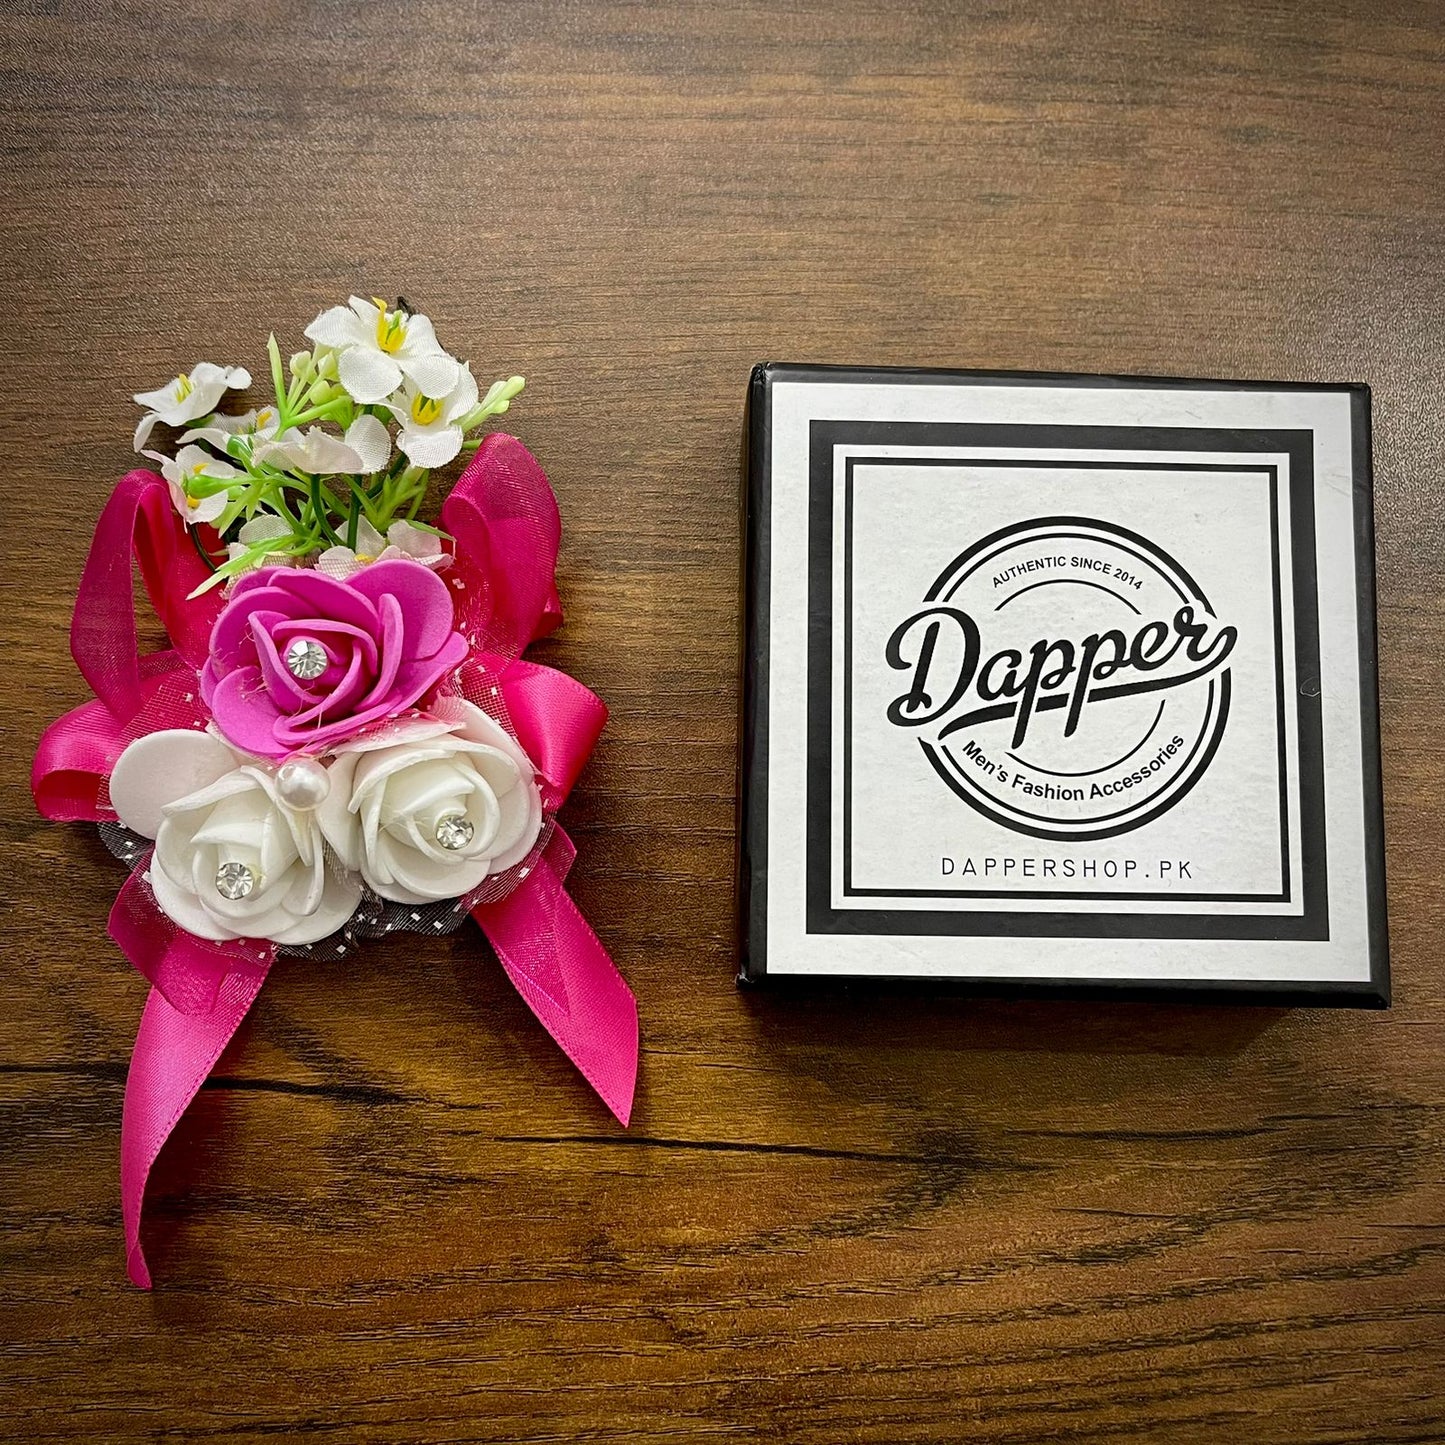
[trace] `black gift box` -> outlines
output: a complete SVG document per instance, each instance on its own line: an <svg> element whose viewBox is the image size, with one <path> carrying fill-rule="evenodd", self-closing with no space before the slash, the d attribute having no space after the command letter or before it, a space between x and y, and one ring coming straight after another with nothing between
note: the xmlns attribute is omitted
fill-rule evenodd
<svg viewBox="0 0 1445 1445"><path fill-rule="evenodd" d="M983 991L1384 1005L1389 1003L1379 761L1368 389L1360 386L771 365L754 370L749 391L745 498L745 632L739 847L744 981L831 978L949 979Z"/></svg>

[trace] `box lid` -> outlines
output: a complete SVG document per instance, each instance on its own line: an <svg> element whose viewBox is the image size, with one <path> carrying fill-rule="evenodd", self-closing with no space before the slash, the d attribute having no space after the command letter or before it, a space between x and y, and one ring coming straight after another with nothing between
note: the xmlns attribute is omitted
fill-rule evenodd
<svg viewBox="0 0 1445 1445"><path fill-rule="evenodd" d="M830 977L942 979L991 990L1386 1005L1388 990L1378 730L1368 389L1362 386L772 365L754 370L748 408L740 883L745 980Z"/></svg>

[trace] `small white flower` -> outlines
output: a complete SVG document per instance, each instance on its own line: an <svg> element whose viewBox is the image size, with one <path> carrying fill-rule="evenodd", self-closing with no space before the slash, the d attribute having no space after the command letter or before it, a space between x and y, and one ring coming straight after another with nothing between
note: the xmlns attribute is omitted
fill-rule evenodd
<svg viewBox="0 0 1445 1445"><path fill-rule="evenodd" d="M398 400L388 400L385 404L402 425L396 445L414 465L428 469L442 466L451 461L460 451L464 437L460 421L478 405L478 390L468 363L462 367L455 385L443 398L432 398L407 381Z"/></svg>
<svg viewBox="0 0 1445 1445"><path fill-rule="evenodd" d="M385 540L369 521L362 517L358 522L354 548L343 544L324 550L315 561L317 569L339 579L345 579L372 562L408 558L438 570L450 564L451 556L443 550L439 536L401 520L395 521L390 525Z"/></svg>
<svg viewBox="0 0 1445 1445"><path fill-rule="evenodd" d="M455 386L459 364L441 348L428 317L398 308L389 310L379 297L371 303L352 295L347 307L334 307L320 314L304 333L310 339L337 352L337 374L342 385L358 403L378 403L395 392L405 378L427 396L443 397Z"/></svg>
<svg viewBox="0 0 1445 1445"><path fill-rule="evenodd" d="M441 538L437 534L403 520L399 520L392 523L387 532L387 552L393 552L398 556L408 557L430 567L440 569L450 564L451 556L443 550Z"/></svg>
<svg viewBox="0 0 1445 1445"><path fill-rule="evenodd" d="M188 373L180 375L166 385L151 392L134 394L134 401L147 409L136 429L134 440L135 451L142 452L157 420L172 426L180 426L203 417L214 411L219 400L227 389L244 389L252 383L249 373L241 367L224 367L203 361Z"/></svg>
<svg viewBox="0 0 1445 1445"><path fill-rule="evenodd" d="M293 946L318 941L345 925L358 904L362 890L357 876L328 865L317 810L289 806L282 798L275 769L234 751L212 733L180 729L150 733L131 743L117 761L109 782L111 802L124 825L156 841L147 877L159 907L179 928L205 939L259 938Z"/></svg>
<svg viewBox="0 0 1445 1445"><path fill-rule="evenodd" d="M236 534L237 539L227 545L228 559L234 561L246 556L257 543L267 540L292 537L292 528L279 517L268 513L261 513L243 525ZM295 559L290 557L278 557L270 552L253 557L240 571L245 572L262 566L295 565Z"/></svg>
<svg viewBox="0 0 1445 1445"><path fill-rule="evenodd" d="M275 436L279 419L273 406L237 415L216 414L210 417L203 426L184 431L179 439L181 443L203 441L225 455L229 453L229 442L235 437L253 444L257 441L268 440Z"/></svg>
<svg viewBox="0 0 1445 1445"><path fill-rule="evenodd" d="M176 509L188 523L212 522L224 512L230 500L228 490L221 490L202 497L191 496L188 491L188 484L195 478L226 480L238 478L243 474L227 463L217 459L201 447L194 444L183 446L173 460L155 451L146 451L142 454L159 462Z"/></svg>
<svg viewBox="0 0 1445 1445"><path fill-rule="evenodd" d="M345 579L366 565L380 558L385 549L385 541L373 525L363 517L358 521L355 537L355 546L339 545L328 548L317 557L316 566L318 570L338 579Z"/></svg>
<svg viewBox="0 0 1445 1445"><path fill-rule="evenodd" d="M544 817L532 764L518 744L485 712L462 699L450 698L433 705L433 717L399 725L387 733L341 745L329 770L331 793L317 810L322 832L345 867L359 870L369 886L383 898L407 904L461 897L478 887L484 879L520 863L534 847Z"/></svg>
<svg viewBox="0 0 1445 1445"><path fill-rule="evenodd" d="M254 448L252 459L295 471L319 475L376 473L385 465L391 450L390 435L385 425L374 416L365 413L354 420L342 439L314 425L303 434L292 430L277 438L260 442Z"/></svg>

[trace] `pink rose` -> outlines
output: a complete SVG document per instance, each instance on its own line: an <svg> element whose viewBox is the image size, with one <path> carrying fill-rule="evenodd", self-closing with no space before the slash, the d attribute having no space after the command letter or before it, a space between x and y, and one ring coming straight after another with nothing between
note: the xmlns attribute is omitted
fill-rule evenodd
<svg viewBox="0 0 1445 1445"><path fill-rule="evenodd" d="M222 735L238 749L277 760L300 750L319 751L413 704L468 656L468 643L454 628L453 602L446 583L430 569L409 559L376 562L344 581L310 569L271 568L245 575L236 584L211 633L210 656L201 673L201 692Z"/></svg>

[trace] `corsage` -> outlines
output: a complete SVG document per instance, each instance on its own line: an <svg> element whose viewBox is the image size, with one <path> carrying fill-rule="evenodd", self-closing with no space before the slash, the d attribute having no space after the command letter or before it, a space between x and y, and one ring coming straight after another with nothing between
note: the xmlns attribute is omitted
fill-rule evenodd
<svg viewBox="0 0 1445 1445"><path fill-rule="evenodd" d="M96 697L58 719L41 738L32 776L35 801L49 819L96 822L107 847L131 869L110 916L109 934L151 985L128 1074L122 1123L121 1189L130 1278L150 1286L139 1234L145 1182L158 1152L241 1022L278 957L341 959L365 942L400 930L441 936L473 917L528 1006L621 1122L630 1116L639 1050L635 999L564 887L575 849L555 819L607 719L604 703L576 680L521 655L562 621L554 574L561 522L545 473L519 440L486 429L523 389L520 376L497 381L482 395L468 366L442 350L429 320L406 305L352 298L306 328L311 347L283 362L274 337L267 344L275 399L236 415L220 409L228 393L250 387L246 370L204 363L136 400L143 408L134 446L157 465L122 477L101 513L81 578L70 632L74 658ZM140 654L133 596L133 564L170 641L163 650ZM421 520L434 470L465 461L433 525ZM153 447L158 424L176 431L170 451Z"/></svg>

